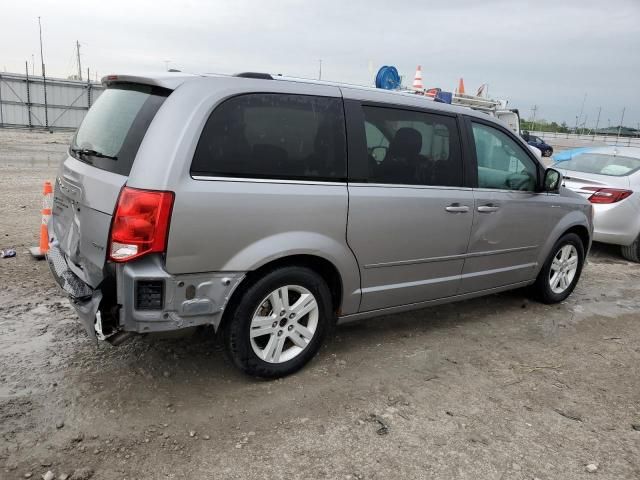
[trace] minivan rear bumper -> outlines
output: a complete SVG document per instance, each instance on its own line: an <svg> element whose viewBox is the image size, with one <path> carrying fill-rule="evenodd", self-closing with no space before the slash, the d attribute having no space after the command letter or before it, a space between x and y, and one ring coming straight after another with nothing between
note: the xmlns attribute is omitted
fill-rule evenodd
<svg viewBox="0 0 640 480"><path fill-rule="evenodd" d="M92 288L76 275L70 267L66 257L58 246L57 242L53 241L50 245L46 256L48 264L55 281L67 295L90 336L95 336L95 321L97 312L102 299L102 292Z"/></svg>
<svg viewBox="0 0 640 480"><path fill-rule="evenodd" d="M90 336L107 339L118 332L129 332L142 333L163 332L201 325L211 324L217 329L220 323L223 312L233 292L245 276L245 272L214 272L195 274L173 275L165 271L162 255L149 255L132 262L115 265L115 276L106 276L99 288L93 289L75 274L67 258L54 240L46 257L53 277L69 298ZM158 293L143 290L145 285L159 285ZM96 318L100 319L96 335ZM153 302L141 301L147 299L152 298Z"/></svg>

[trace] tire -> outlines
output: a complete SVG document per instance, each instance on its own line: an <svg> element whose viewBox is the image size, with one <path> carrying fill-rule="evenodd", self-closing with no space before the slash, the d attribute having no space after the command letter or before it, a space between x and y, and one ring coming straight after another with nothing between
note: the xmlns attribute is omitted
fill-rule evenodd
<svg viewBox="0 0 640 480"><path fill-rule="evenodd" d="M277 378L292 374L300 369L314 357L335 324L335 315L332 309L331 294L325 281L320 276L310 269L292 266L275 269L267 273L248 287L233 310L223 330L223 338L228 355L234 364L248 375L265 378ZM287 304L282 303L286 291Z"/></svg>
<svg viewBox="0 0 640 480"><path fill-rule="evenodd" d="M544 157L549 157L553 154L553 150L552 149L548 149L544 151L543 154Z"/></svg>
<svg viewBox="0 0 640 480"><path fill-rule="evenodd" d="M579 236L573 233L569 233L564 235L556 242L542 268L532 288L535 297L543 303L548 304L558 303L566 299L573 291L580 277L584 263L585 256L583 244ZM571 253L566 260L562 260L562 251ZM576 258L575 263L575 271L571 274L573 263L571 258ZM560 277L553 277L557 272ZM557 283L553 280L559 280Z"/></svg>
<svg viewBox="0 0 640 480"><path fill-rule="evenodd" d="M628 246L622 246L621 249L622 256L626 259L633 262L640 263L640 235L639 235L632 244Z"/></svg>

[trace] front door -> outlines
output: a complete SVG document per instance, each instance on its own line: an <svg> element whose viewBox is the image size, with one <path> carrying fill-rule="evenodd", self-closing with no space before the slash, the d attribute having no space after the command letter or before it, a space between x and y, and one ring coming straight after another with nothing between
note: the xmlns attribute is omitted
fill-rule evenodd
<svg viewBox="0 0 640 480"><path fill-rule="evenodd" d="M477 186L474 190L474 220L459 293L474 292L523 282L533 279L537 271L537 260L539 251L548 235L551 224L547 194L536 192L541 169L525 148L509 134L491 123L473 120L469 122L472 142L475 147L477 172Z"/></svg>
<svg viewBox="0 0 640 480"><path fill-rule="evenodd" d="M349 213L347 239L357 258L361 274L361 312L415 303L455 295L458 289L473 218L473 194L471 189L463 187L463 170L457 117L433 112L407 110L373 105L365 105L350 112L360 120L351 119L349 131L350 141L349 162L363 162L363 178L349 182ZM359 135L366 138L366 142L351 141Z"/></svg>

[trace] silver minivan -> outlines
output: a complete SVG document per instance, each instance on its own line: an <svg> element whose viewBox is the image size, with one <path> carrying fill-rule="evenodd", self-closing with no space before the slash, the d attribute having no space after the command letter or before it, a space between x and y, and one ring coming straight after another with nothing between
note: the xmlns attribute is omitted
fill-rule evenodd
<svg viewBox="0 0 640 480"><path fill-rule="evenodd" d="M296 371L312 358L336 323L431 306L526 286L544 303L564 301L577 284L593 234L591 205L585 199L562 187L562 175L554 169L545 170L524 142L501 122L474 110L438 103L416 95L251 73L228 76L203 76L169 73L157 76L109 75L102 80L107 88L88 113L75 136L56 179L48 261L56 281L65 290L91 335L118 345L133 335L211 325L222 336L231 360L247 374L276 378Z"/></svg>

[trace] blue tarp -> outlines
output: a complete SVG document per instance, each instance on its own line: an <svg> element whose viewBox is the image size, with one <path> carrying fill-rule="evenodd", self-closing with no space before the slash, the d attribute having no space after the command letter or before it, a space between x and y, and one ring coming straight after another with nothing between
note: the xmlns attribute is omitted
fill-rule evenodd
<svg viewBox="0 0 640 480"><path fill-rule="evenodd" d="M553 155L553 160L556 162L568 161L573 157L585 152L588 152L596 147L579 147L581 148L576 148L559 152Z"/></svg>

